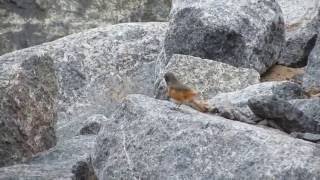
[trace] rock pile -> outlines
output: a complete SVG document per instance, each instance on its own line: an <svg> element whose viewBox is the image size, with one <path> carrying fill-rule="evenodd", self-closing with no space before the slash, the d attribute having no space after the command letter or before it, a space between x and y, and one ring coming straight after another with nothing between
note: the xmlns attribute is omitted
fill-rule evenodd
<svg viewBox="0 0 320 180"><path fill-rule="evenodd" d="M18 14L22 17L30 17L31 23L46 22L53 28L51 23L63 16L74 14L63 20L64 25L59 28L66 30L61 36L97 25L100 21L110 22L164 20L169 22L124 23L102 26L70 35L54 41L5 54L0 57L0 179L180 179L320 179L320 173L320 87L320 42L317 38L320 26L318 3L314 0L289 2L280 0L174 0L168 20L165 12L172 6L165 0L157 1L128 1L126 11L113 15L96 12L99 8L111 13L108 9L114 1L93 1L89 4L69 1L63 7L59 3L34 1L19 2L14 0L0 3L0 12L5 14L8 20ZM180 81L199 92L199 98L207 101L210 111L204 114L184 104L177 109L175 103L169 101L166 92L167 86L163 78L165 72L173 72ZM300 82L290 78L279 81L261 82L261 76L277 63L293 67L305 67L305 71L299 68ZM24 47L55 39L46 37L39 40L30 34L31 43ZM53 15L45 7L51 6L64 12ZM0 43L9 41L8 47L16 41L4 38L0 31ZM68 23L64 21L76 18L77 20ZM114 7L125 8L124 3ZM15 36L21 41L25 36ZM49 31L50 35L59 37ZM70 29L81 27L77 30Z"/></svg>
<svg viewBox="0 0 320 180"><path fill-rule="evenodd" d="M0 4L0 55L17 50L25 48L54 40L68 35L104 25L131 22L166 21L171 7L171 0L92 0L88 1L68 0L50 1L52 0L2 0Z"/></svg>

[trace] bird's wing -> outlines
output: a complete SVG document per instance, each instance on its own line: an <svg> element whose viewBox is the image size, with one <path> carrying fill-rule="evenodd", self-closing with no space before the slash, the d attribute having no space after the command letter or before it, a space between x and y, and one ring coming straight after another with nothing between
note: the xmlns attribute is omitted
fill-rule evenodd
<svg viewBox="0 0 320 180"><path fill-rule="evenodd" d="M179 83L179 84L172 85L171 87L177 90L182 91L191 91L195 94L197 94L197 92L187 86L183 84Z"/></svg>

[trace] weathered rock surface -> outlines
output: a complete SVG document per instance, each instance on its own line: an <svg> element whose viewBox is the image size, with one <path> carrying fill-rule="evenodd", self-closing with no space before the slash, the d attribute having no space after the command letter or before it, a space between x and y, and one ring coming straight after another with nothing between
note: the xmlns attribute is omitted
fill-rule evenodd
<svg viewBox="0 0 320 180"><path fill-rule="evenodd" d="M95 143L95 136L78 136L64 142L61 142L55 147L46 152L39 154L26 164L22 164L6 167L0 168L0 179L6 180L9 179L30 180L28 179L37 180L44 180L73 179L81 179L81 177L87 180L96 180L95 174L92 167L91 162L89 155L93 152L93 150Z"/></svg>
<svg viewBox="0 0 320 180"><path fill-rule="evenodd" d="M290 100L289 103L293 105L296 108L303 112L303 113L314 121L316 121L320 123L320 99L318 98L314 98L316 99L300 99ZM294 132L294 137L317 143L320 143L320 132L319 134L305 133Z"/></svg>
<svg viewBox="0 0 320 180"><path fill-rule="evenodd" d="M51 41L64 36L100 26L124 22L151 21L166 21L171 7L171 0L93 0L89 1L67 0L54 1L48 0L5 0L0 2L0 55L5 53Z"/></svg>
<svg viewBox="0 0 320 180"><path fill-rule="evenodd" d="M62 163L49 166L45 166L41 164L31 165L20 164L18 165L7 167L0 169L0 179L3 180L79 180L98 180L94 174L92 167L88 166L87 162L81 162L75 165L70 168L69 166Z"/></svg>
<svg viewBox="0 0 320 180"><path fill-rule="evenodd" d="M307 116L311 118L316 121L320 122L320 99L318 98L314 99L302 99L290 100L289 103L293 105L295 107L301 111Z"/></svg>
<svg viewBox="0 0 320 180"><path fill-rule="evenodd" d="M300 110L288 102L284 100L278 98L274 96L258 96L260 97L251 98L248 103L249 107L253 111L255 115L265 119L270 119L274 121L282 129L288 133L295 132L307 132L311 133L320 134L320 123L317 121L306 115Z"/></svg>
<svg viewBox="0 0 320 180"><path fill-rule="evenodd" d="M84 122L93 114L101 114L107 116L114 110L118 102L129 93L139 93L149 95L153 95L154 85L154 71L155 61L160 49L160 45L167 27L167 23L130 23L110 26L91 30L82 33L71 35L53 42L4 55L0 57L1 65L2 68L13 68L19 63L35 55L45 53L54 60L54 70L58 80L58 111L59 127L64 128L69 131L68 124L72 125L73 121ZM74 133L66 136L71 137L79 132L78 128ZM57 131L63 131L58 127Z"/></svg>
<svg viewBox="0 0 320 180"><path fill-rule="evenodd" d="M8 112L2 110L1 113L9 117L1 116L3 118L14 117L9 105L16 105L10 101L20 100L20 96L25 97L20 101L16 103L19 108L19 117L27 116L30 120L42 118L48 118L41 122L49 124L50 117L54 117L58 120L56 124L56 135L58 139L57 146L78 135L85 124L93 120L103 124L114 110L118 104L127 93L140 93L152 96L154 88L154 73L155 61L160 49L160 45L167 27L167 23L128 23L93 29L82 33L71 35L59 40L0 56L1 91L11 93L17 98L9 100L7 108ZM15 157L8 152L19 155L20 161L22 156L30 156L32 152L23 143L26 139L20 135L14 120L6 121L4 125L1 120L0 128L4 129L0 147L10 147L4 151L9 153L2 154L0 162L8 163L8 159ZM66 170L71 172L73 166L82 159L73 159L65 166L59 165L65 163L64 158L52 157L46 156L47 162L43 163L44 169L43 177L45 177L45 168L59 169L64 172ZM32 164L13 177L23 177L25 172L32 177L34 171L36 176L40 166ZM39 128L31 131L44 136L51 133L50 129L42 128L41 124L29 124L30 128L34 126ZM69 157L78 150L67 144L63 147L70 151ZM51 142L49 138L43 140L32 134L38 142ZM78 136L85 138L80 138L78 145L82 147L86 136ZM22 121L24 126L28 126L28 121ZM13 143L13 148L5 143ZM25 114L30 111L38 114ZM62 150L57 150L56 154L60 154ZM19 76L11 76L20 72ZM20 83L19 78L25 78ZM56 112L55 116L49 113ZM26 92L31 93L31 98ZM56 108L52 111L51 106ZM0 94L9 97L4 93ZM31 172L32 167L36 168ZM25 88L23 83L27 83Z"/></svg>
<svg viewBox="0 0 320 180"><path fill-rule="evenodd" d="M313 90L318 90L319 93L320 91L320 70L319 72L320 66L320 37L317 41L316 45L312 51L309 57L308 62L303 79L303 84L304 88L308 91Z"/></svg>
<svg viewBox="0 0 320 180"><path fill-rule="evenodd" d="M100 125L108 119L104 116L98 115L99 116L95 115L91 117L90 117L88 121L86 122L85 123L85 124L80 130L79 134L84 135L94 134L98 134L100 130L102 125Z"/></svg>
<svg viewBox="0 0 320 180"><path fill-rule="evenodd" d="M274 65L265 73L261 76L261 82L272 81L291 81L295 82L299 84L302 84L303 80L304 70L304 68L293 68L282 65Z"/></svg>
<svg viewBox="0 0 320 180"><path fill-rule="evenodd" d="M29 158L32 154L46 150L52 147L56 144L56 138L54 129L57 119L57 111L55 105L56 94L58 94L57 79L54 68L54 60L50 57L45 55L40 57L34 56L27 57L18 63L12 63L9 59L5 58L0 60L0 97L1 101L0 108L0 167L6 165Z"/></svg>
<svg viewBox="0 0 320 180"><path fill-rule="evenodd" d="M71 138L78 135L82 135L97 134L100 130L101 124L102 124L109 119L105 115L99 114L92 114L91 116L92 110L90 113L90 111L84 115L89 117L86 119L82 118L82 116L78 118L82 119L78 119L74 118L69 121L67 121L63 119L59 122L58 121L57 130L57 137L60 139L66 139Z"/></svg>
<svg viewBox="0 0 320 180"><path fill-rule="evenodd" d="M282 9L285 23L286 31L286 45L281 58L279 59L279 63L289 66L297 67L301 67L306 65L308 60L309 55L314 46L317 39L318 29L320 26L320 4L318 0L293 0L289 1L285 0L277 0Z"/></svg>
<svg viewBox="0 0 320 180"><path fill-rule="evenodd" d="M294 137L308 141L310 141L316 143L320 143L320 134L305 133L296 132L289 134L292 135Z"/></svg>
<svg viewBox="0 0 320 180"><path fill-rule="evenodd" d="M57 145L49 150L38 154L29 161L28 160L28 164L45 164L52 163L67 162L74 163L75 161L79 161L87 159L90 157L90 154L93 150L95 144L95 140L96 136L84 136L80 135L69 139L59 141Z"/></svg>
<svg viewBox="0 0 320 180"><path fill-rule="evenodd" d="M80 134L82 135L97 134L99 133L101 126L101 124L97 122L91 122L91 123L86 125L80 130Z"/></svg>
<svg viewBox="0 0 320 180"><path fill-rule="evenodd" d="M260 73L264 72L272 65L276 62L280 55L281 50L284 45L284 25L281 10L278 4L273 0L260 1L256 0L244 0L240 1L236 0L178 0L173 2L173 6L170 15L170 22L169 27L164 44L164 48L158 59L159 66L163 68L168 62L173 54L184 54L208 59L217 60L239 67L243 67L255 69Z"/></svg>
<svg viewBox="0 0 320 180"><path fill-rule="evenodd" d="M197 91L202 98L207 99L216 95L222 92L229 92L242 89L250 85L258 83L260 77L258 72L254 70L250 69L242 68L238 68L221 62L184 55L174 54L166 67L162 72L173 72L182 83L186 84L192 88ZM156 88L156 97L159 99L166 99L166 84L162 75L157 81L159 84Z"/></svg>
<svg viewBox="0 0 320 180"><path fill-rule="evenodd" d="M0 179L3 180L18 180L16 179L27 180L31 179L34 180L55 180L62 179L71 180L74 176L70 170L70 169L66 167L63 163L52 166L45 166L42 164L31 165L21 164L8 167L1 168L0 171Z"/></svg>
<svg viewBox="0 0 320 180"><path fill-rule="evenodd" d="M293 138L277 130L262 128L238 122L228 120L221 117L201 113L182 105L180 112L172 109L175 105L170 102L157 100L141 95L129 95L99 135L93 162L99 179L129 179L133 178L142 179L192 179L196 178L203 179L298 179L320 179L320 147L315 144Z"/></svg>
<svg viewBox="0 0 320 180"><path fill-rule="evenodd" d="M213 108L214 114L218 110L219 115L229 119L240 121L248 123L254 124L262 119L258 117L252 112L248 106L248 100L252 98L260 96L269 95L277 96L280 98L288 100L294 99L298 99L303 98L303 91L301 87L297 84L292 82L284 81L278 82L266 82L253 85L247 87L247 88L233 92L219 94L208 101L209 106Z"/></svg>

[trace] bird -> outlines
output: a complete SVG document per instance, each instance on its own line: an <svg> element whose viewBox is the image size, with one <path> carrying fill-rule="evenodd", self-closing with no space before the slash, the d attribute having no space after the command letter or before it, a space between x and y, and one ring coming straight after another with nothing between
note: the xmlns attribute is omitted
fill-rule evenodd
<svg viewBox="0 0 320 180"><path fill-rule="evenodd" d="M201 112L208 112L208 108L206 104L196 99L198 93L194 90L187 86L181 83L172 72L166 72L164 76L167 86L167 96L177 104L176 109L180 109L178 108L183 104L190 105L197 110Z"/></svg>

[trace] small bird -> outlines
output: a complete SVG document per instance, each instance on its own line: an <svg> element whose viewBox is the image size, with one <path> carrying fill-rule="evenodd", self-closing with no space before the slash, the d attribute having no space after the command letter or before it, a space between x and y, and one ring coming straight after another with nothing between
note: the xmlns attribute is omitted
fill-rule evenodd
<svg viewBox="0 0 320 180"><path fill-rule="evenodd" d="M182 104L188 104L192 106L194 108L201 112L207 112L208 110L208 108L206 104L201 102L198 100L196 100L196 97L198 93L192 89L178 81L174 74L170 72L167 72L164 76L167 86L167 96L168 96L177 103L177 107L175 108L179 108L181 105Z"/></svg>

